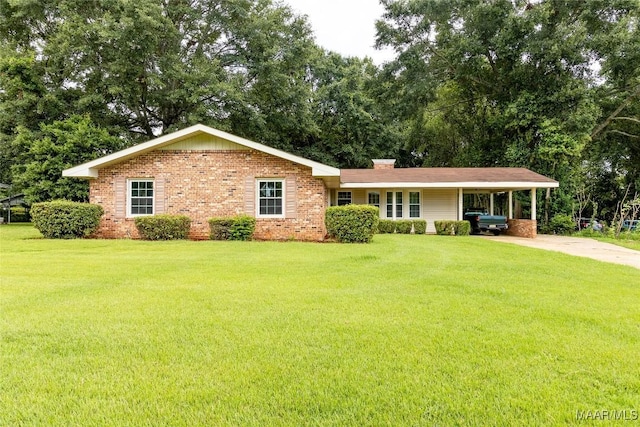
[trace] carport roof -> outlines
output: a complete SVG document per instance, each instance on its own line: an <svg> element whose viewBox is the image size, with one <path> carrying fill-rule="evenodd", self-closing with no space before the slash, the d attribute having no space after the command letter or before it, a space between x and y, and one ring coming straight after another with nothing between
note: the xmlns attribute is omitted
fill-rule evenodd
<svg viewBox="0 0 640 427"><path fill-rule="evenodd" d="M498 167L496 168L405 168L383 169L341 169L341 188L446 188L515 190L537 188L555 188L559 186L559 182L525 168L512 168Z"/></svg>

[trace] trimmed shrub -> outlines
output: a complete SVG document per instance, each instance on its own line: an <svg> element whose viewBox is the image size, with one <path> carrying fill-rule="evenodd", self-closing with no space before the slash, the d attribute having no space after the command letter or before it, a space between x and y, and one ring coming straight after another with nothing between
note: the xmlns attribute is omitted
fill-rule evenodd
<svg viewBox="0 0 640 427"><path fill-rule="evenodd" d="M455 230L453 233L452 230L454 226L455 221L449 220L435 220L434 223L437 235L450 235L455 234Z"/></svg>
<svg viewBox="0 0 640 427"><path fill-rule="evenodd" d="M419 219L421 220L413 220L413 226L415 235L416 234L426 234L427 222L426 220Z"/></svg>
<svg viewBox="0 0 640 427"><path fill-rule="evenodd" d="M378 233L383 234L391 234L395 232L395 221L386 219L380 219L378 225Z"/></svg>
<svg viewBox="0 0 640 427"><path fill-rule="evenodd" d="M255 231L256 219L250 216L244 215L240 215L233 217L219 217L211 218L208 220L210 228L210 239L213 240L243 240L241 241L251 240Z"/></svg>
<svg viewBox="0 0 640 427"><path fill-rule="evenodd" d="M67 239L85 237L90 235L96 231L100 223L100 219L104 212L102 206L91 204L60 200L56 201L35 203L32 207L30 212L33 224L43 235L46 238Z"/></svg>
<svg viewBox="0 0 640 427"><path fill-rule="evenodd" d="M378 230L379 220L379 210L376 206L362 205L346 205L344 206L334 206L327 208L325 215L325 222L329 235L344 243L368 243L372 240L374 233Z"/></svg>
<svg viewBox="0 0 640 427"><path fill-rule="evenodd" d="M573 232L575 227L575 223L570 215L564 215L558 214L553 216L549 224L549 228L553 233L563 235L569 234Z"/></svg>
<svg viewBox="0 0 640 427"><path fill-rule="evenodd" d="M234 222L233 218L225 217L215 217L208 220L210 228L210 240L229 240L231 233L231 227Z"/></svg>
<svg viewBox="0 0 640 427"><path fill-rule="evenodd" d="M470 235L471 231L471 226L470 222L466 220L461 220L463 221L456 221L456 235L461 236L466 236Z"/></svg>
<svg viewBox="0 0 640 427"><path fill-rule="evenodd" d="M237 240L244 241L251 240L255 231L256 223L256 218L246 215L240 215L233 218L229 230L229 240Z"/></svg>
<svg viewBox="0 0 640 427"><path fill-rule="evenodd" d="M412 229L413 222L410 220L396 220L396 232L400 234L410 234Z"/></svg>
<svg viewBox="0 0 640 427"><path fill-rule="evenodd" d="M182 215L159 214L152 216L141 216L135 218L135 225L141 237L146 240L175 240L188 238L191 222L189 217Z"/></svg>
<svg viewBox="0 0 640 427"><path fill-rule="evenodd" d="M435 227L437 235L469 235L471 230L470 222L465 220L461 221L447 220L439 220L434 222Z"/></svg>

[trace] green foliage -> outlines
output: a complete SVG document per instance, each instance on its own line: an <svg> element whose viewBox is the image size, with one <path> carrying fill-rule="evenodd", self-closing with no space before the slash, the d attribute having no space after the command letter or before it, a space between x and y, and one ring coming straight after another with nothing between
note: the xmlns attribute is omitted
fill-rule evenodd
<svg viewBox="0 0 640 427"><path fill-rule="evenodd" d="M426 232L427 224L427 220L417 219L416 220L412 220L413 224L414 233L417 234L425 234Z"/></svg>
<svg viewBox="0 0 640 427"><path fill-rule="evenodd" d="M469 221L463 220L461 221L457 221L456 231L456 235L461 236L466 236L470 235L471 231L471 225Z"/></svg>
<svg viewBox="0 0 640 427"><path fill-rule="evenodd" d="M159 214L151 216L140 216L135 218L135 225L141 237L146 240L183 240L188 238L191 225L191 221L189 217L182 215Z"/></svg>
<svg viewBox="0 0 640 427"><path fill-rule="evenodd" d="M329 235L344 243L370 243L374 234L378 229L379 219L379 208L367 205L347 205L345 206L334 206L327 208L325 216L325 222Z"/></svg>
<svg viewBox="0 0 640 427"><path fill-rule="evenodd" d="M413 222L410 220L397 220L395 221L396 225L396 233L403 234L410 234L412 229Z"/></svg>
<svg viewBox="0 0 640 427"><path fill-rule="evenodd" d="M596 237L602 237L606 235L606 234L601 231L595 231L592 227L588 227L578 231L570 234L573 236L580 237L587 237L591 238ZM565 231L564 233L555 233L558 234L569 234L569 231Z"/></svg>
<svg viewBox="0 0 640 427"><path fill-rule="evenodd" d="M393 234L395 231L395 221L387 219L379 219L378 228L378 233L383 234Z"/></svg>
<svg viewBox="0 0 640 427"><path fill-rule="evenodd" d="M89 236L96 231L100 223L100 218L104 212L102 206L86 203L80 203L62 200L36 203L31 207L31 216L33 225L40 231L45 238L58 239L69 239Z"/></svg>
<svg viewBox="0 0 640 427"><path fill-rule="evenodd" d="M233 218L233 221L229 228L229 240L237 240L244 241L251 240L255 231L256 223L256 218L246 215L240 215Z"/></svg>
<svg viewBox="0 0 640 427"><path fill-rule="evenodd" d="M208 220L210 227L210 240L240 240L242 241L251 240L255 231L256 219L253 217L245 215L240 215L233 217L221 217L211 218Z"/></svg>
<svg viewBox="0 0 640 427"><path fill-rule="evenodd" d="M214 218L210 218L208 221L210 228L210 240L229 240L231 234L230 229L234 222L234 218L224 217L218 217Z"/></svg>
<svg viewBox="0 0 640 427"><path fill-rule="evenodd" d="M14 186L23 190L29 203L61 198L76 201L88 201L88 181L75 178L62 177L62 170L89 161L121 148L121 140L112 136L105 130L94 125L90 117L75 115L63 121L57 121L50 125L42 124L39 132L34 132L24 127L20 127L13 144L24 152L24 163L13 165Z"/></svg>
<svg viewBox="0 0 640 427"><path fill-rule="evenodd" d="M380 219L378 225L378 233L383 234L392 234L396 232L400 234L410 234L413 228L414 234L426 234L427 221L421 219L413 220L398 220Z"/></svg>
<svg viewBox="0 0 640 427"><path fill-rule="evenodd" d="M569 234L573 232L576 226L576 224L572 217L568 215L556 214L558 215L553 216L549 224L549 228L553 233L563 235Z"/></svg>
<svg viewBox="0 0 640 427"><path fill-rule="evenodd" d="M631 192L640 188L640 28L640 2L624 0L598 2L448 1L423 0L399 2L384 1L385 15L377 24L377 46L391 46L398 51L397 60L385 66L382 98L407 128L404 148L414 154L413 164L428 166L507 166L526 167L556 179L565 187L587 163L595 171L589 179L602 188L591 193L592 199L609 212L613 211L626 186L632 183ZM573 192L569 187L552 193L545 217L570 212ZM601 65L600 71L594 71L593 62Z"/></svg>
<svg viewBox="0 0 640 427"><path fill-rule="evenodd" d="M470 222L465 220L461 221L447 220L435 220L434 223L436 230L437 235L447 235L466 236L470 234L471 230L471 226Z"/></svg>

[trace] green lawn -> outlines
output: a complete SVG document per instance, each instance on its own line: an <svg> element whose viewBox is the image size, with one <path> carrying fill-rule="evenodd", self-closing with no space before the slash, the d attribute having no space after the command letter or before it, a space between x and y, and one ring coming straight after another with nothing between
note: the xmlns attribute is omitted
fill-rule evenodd
<svg viewBox="0 0 640 427"><path fill-rule="evenodd" d="M640 251L640 232L639 232L632 235L626 234L621 235L618 239L607 237L596 237L596 239L603 242L610 243L620 246L635 250Z"/></svg>
<svg viewBox="0 0 640 427"><path fill-rule="evenodd" d="M596 240L640 251L640 231L630 232L621 232L617 238L612 234L597 232L588 229L572 234L576 237L583 237L596 239Z"/></svg>
<svg viewBox="0 0 640 427"><path fill-rule="evenodd" d="M264 425L602 425L602 421L576 421L577 411L626 411L627 418L640 408L640 270L471 237L378 235L370 245L252 242L148 242L124 240L46 241L30 226L0 226L0 425L126 425L131 426Z"/></svg>

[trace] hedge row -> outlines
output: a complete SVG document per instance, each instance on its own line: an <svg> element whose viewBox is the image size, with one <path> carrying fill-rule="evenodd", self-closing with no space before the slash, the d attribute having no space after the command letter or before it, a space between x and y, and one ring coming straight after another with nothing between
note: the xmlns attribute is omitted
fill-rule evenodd
<svg viewBox="0 0 640 427"><path fill-rule="evenodd" d="M181 215L165 215L161 215L137 217L135 221L136 226L142 238L148 240L163 240L184 239L188 239L191 222L189 217ZM210 231L210 239L215 240L251 240L255 231L256 222L255 218L245 215L240 215L235 217L213 218L209 219Z"/></svg>
<svg viewBox="0 0 640 427"><path fill-rule="evenodd" d="M470 222L465 220L461 221L445 220L441 220L439 221L434 221L435 228L438 235L469 235L471 231L471 227Z"/></svg>
<svg viewBox="0 0 640 427"><path fill-rule="evenodd" d="M100 223L100 219L104 212L102 207L94 204L73 202L62 200L55 201L36 203L32 207L30 212L33 225L42 233L45 238L66 239L85 237L90 235L96 231Z"/></svg>
<svg viewBox="0 0 640 427"><path fill-rule="evenodd" d="M347 205L345 206L335 206L327 208L325 215L325 224L329 235L340 242L347 243L370 243L378 227L379 221L379 208L367 205Z"/></svg>
<svg viewBox="0 0 640 427"><path fill-rule="evenodd" d="M426 234L427 221L422 219L414 220L396 220L380 219L378 227L378 233L385 234L397 233L400 234L409 234L413 231L414 234Z"/></svg>

